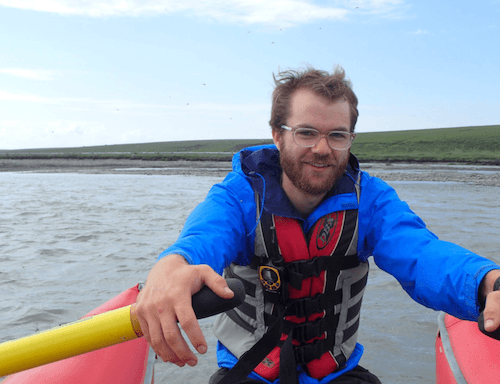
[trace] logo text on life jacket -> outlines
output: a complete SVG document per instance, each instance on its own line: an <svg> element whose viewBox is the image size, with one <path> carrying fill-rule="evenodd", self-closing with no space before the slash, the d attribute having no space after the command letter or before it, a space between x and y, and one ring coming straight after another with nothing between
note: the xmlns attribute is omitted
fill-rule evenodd
<svg viewBox="0 0 500 384"><path fill-rule="evenodd" d="M268 368L274 368L275 364L272 360L267 357L260 363L262 364Z"/></svg>
<svg viewBox="0 0 500 384"><path fill-rule="evenodd" d="M329 243L334 235L336 231L335 230L337 226L338 214L335 212L323 217L318 225L318 229L317 233L316 242L317 249L320 250L324 249Z"/></svg>

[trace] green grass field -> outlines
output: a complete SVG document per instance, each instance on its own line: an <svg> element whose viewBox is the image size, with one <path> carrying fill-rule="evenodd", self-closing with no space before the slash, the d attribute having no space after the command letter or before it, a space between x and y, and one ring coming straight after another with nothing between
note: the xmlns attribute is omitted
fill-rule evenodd
<svg viewBox="0 0 500 384"><path fill-rule="evenodd" d="M451 128L367 133L358 133L351 150L362 162L446 162L467 163L500 164L500 125ZM271 143L271 140L255 139L257 140L216 140L164 142L86 147L14 150L6 150L0 151L0 158L127 158L153 160L175 160L179 159L194 160L231 160L232 154L245 147Z"/></svg>
<svg viewBox="0 0 500 384"><path fill-rule="evenodd" d="M488 163L500 164L500 125L492 126L470 127L419 130L372 133L362 133L357 136L351 151L364 161L410 161Z"/></svg>

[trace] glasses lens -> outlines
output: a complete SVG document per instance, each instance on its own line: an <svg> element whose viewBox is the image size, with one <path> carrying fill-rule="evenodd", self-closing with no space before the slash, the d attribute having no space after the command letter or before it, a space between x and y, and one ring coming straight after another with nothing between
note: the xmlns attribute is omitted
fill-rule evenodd
<svg viewBox="0 0 500 384"><path fill-rule="evenodd" d="M294 131L294 137L297 145L303 146L306 147L312 147L316 145L319 140L320 137L319 132L313 129L303 128L299 128Z"/></svg>
<svg viewBox="0 0 500 384"><path fill-rule="evenodd" d="M349 133L341 131L333 131L328 133L328 141L331 147L335 149L345 149L350 147L351 143L351 137Z"/></svg>

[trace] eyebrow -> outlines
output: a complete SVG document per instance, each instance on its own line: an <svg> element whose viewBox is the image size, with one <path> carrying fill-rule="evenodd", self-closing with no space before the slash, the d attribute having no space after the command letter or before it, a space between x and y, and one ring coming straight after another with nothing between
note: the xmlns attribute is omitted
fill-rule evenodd
<svg viewBox="0 0 500 384"><path fill-rule="evenodd" d="M309 124L305 123L300 123L302 124L298 124L294 127L299 128L308 128L317 130L319 133L319 130L315 127ZM350 132L350 129L342 126L340 126L335 128L334 128L327 131L327 132L336 131L341 131Z"/></svg>

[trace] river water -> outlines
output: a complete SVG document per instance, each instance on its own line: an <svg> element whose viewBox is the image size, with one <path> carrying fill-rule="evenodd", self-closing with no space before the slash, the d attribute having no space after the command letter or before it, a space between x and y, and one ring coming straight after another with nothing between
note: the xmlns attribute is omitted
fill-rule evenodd
<svg viewBox="0 0 500 384"><path fill-rule="evenodd" d="M53 173L3 172L0 176L0 284L2 295L0 302L0 342L24 336L75 320L115 295L139 282L144 282L159 253L174 241L191 209L204 198L211 185L221 180L218 176ZM372 262L369 283L363 304L359 341L366 347L360 364L376 373L385 384L413 383L431 383L435 381L434 348L437 313L413 302L392 277L381 271ZM480 186L462 182L406 181L391 180L390 184L395 187L399 194L426 222L429 228L443 239L457 243L496 262L500 262L500 188L495 186ZM181 368L160 362L155 365L156 383L206 383L210 373L216 370L215 340L210 331L212 319L207 319L201 322L209 343L209 354L200 357L200 362L196 368Z"/></svg>

